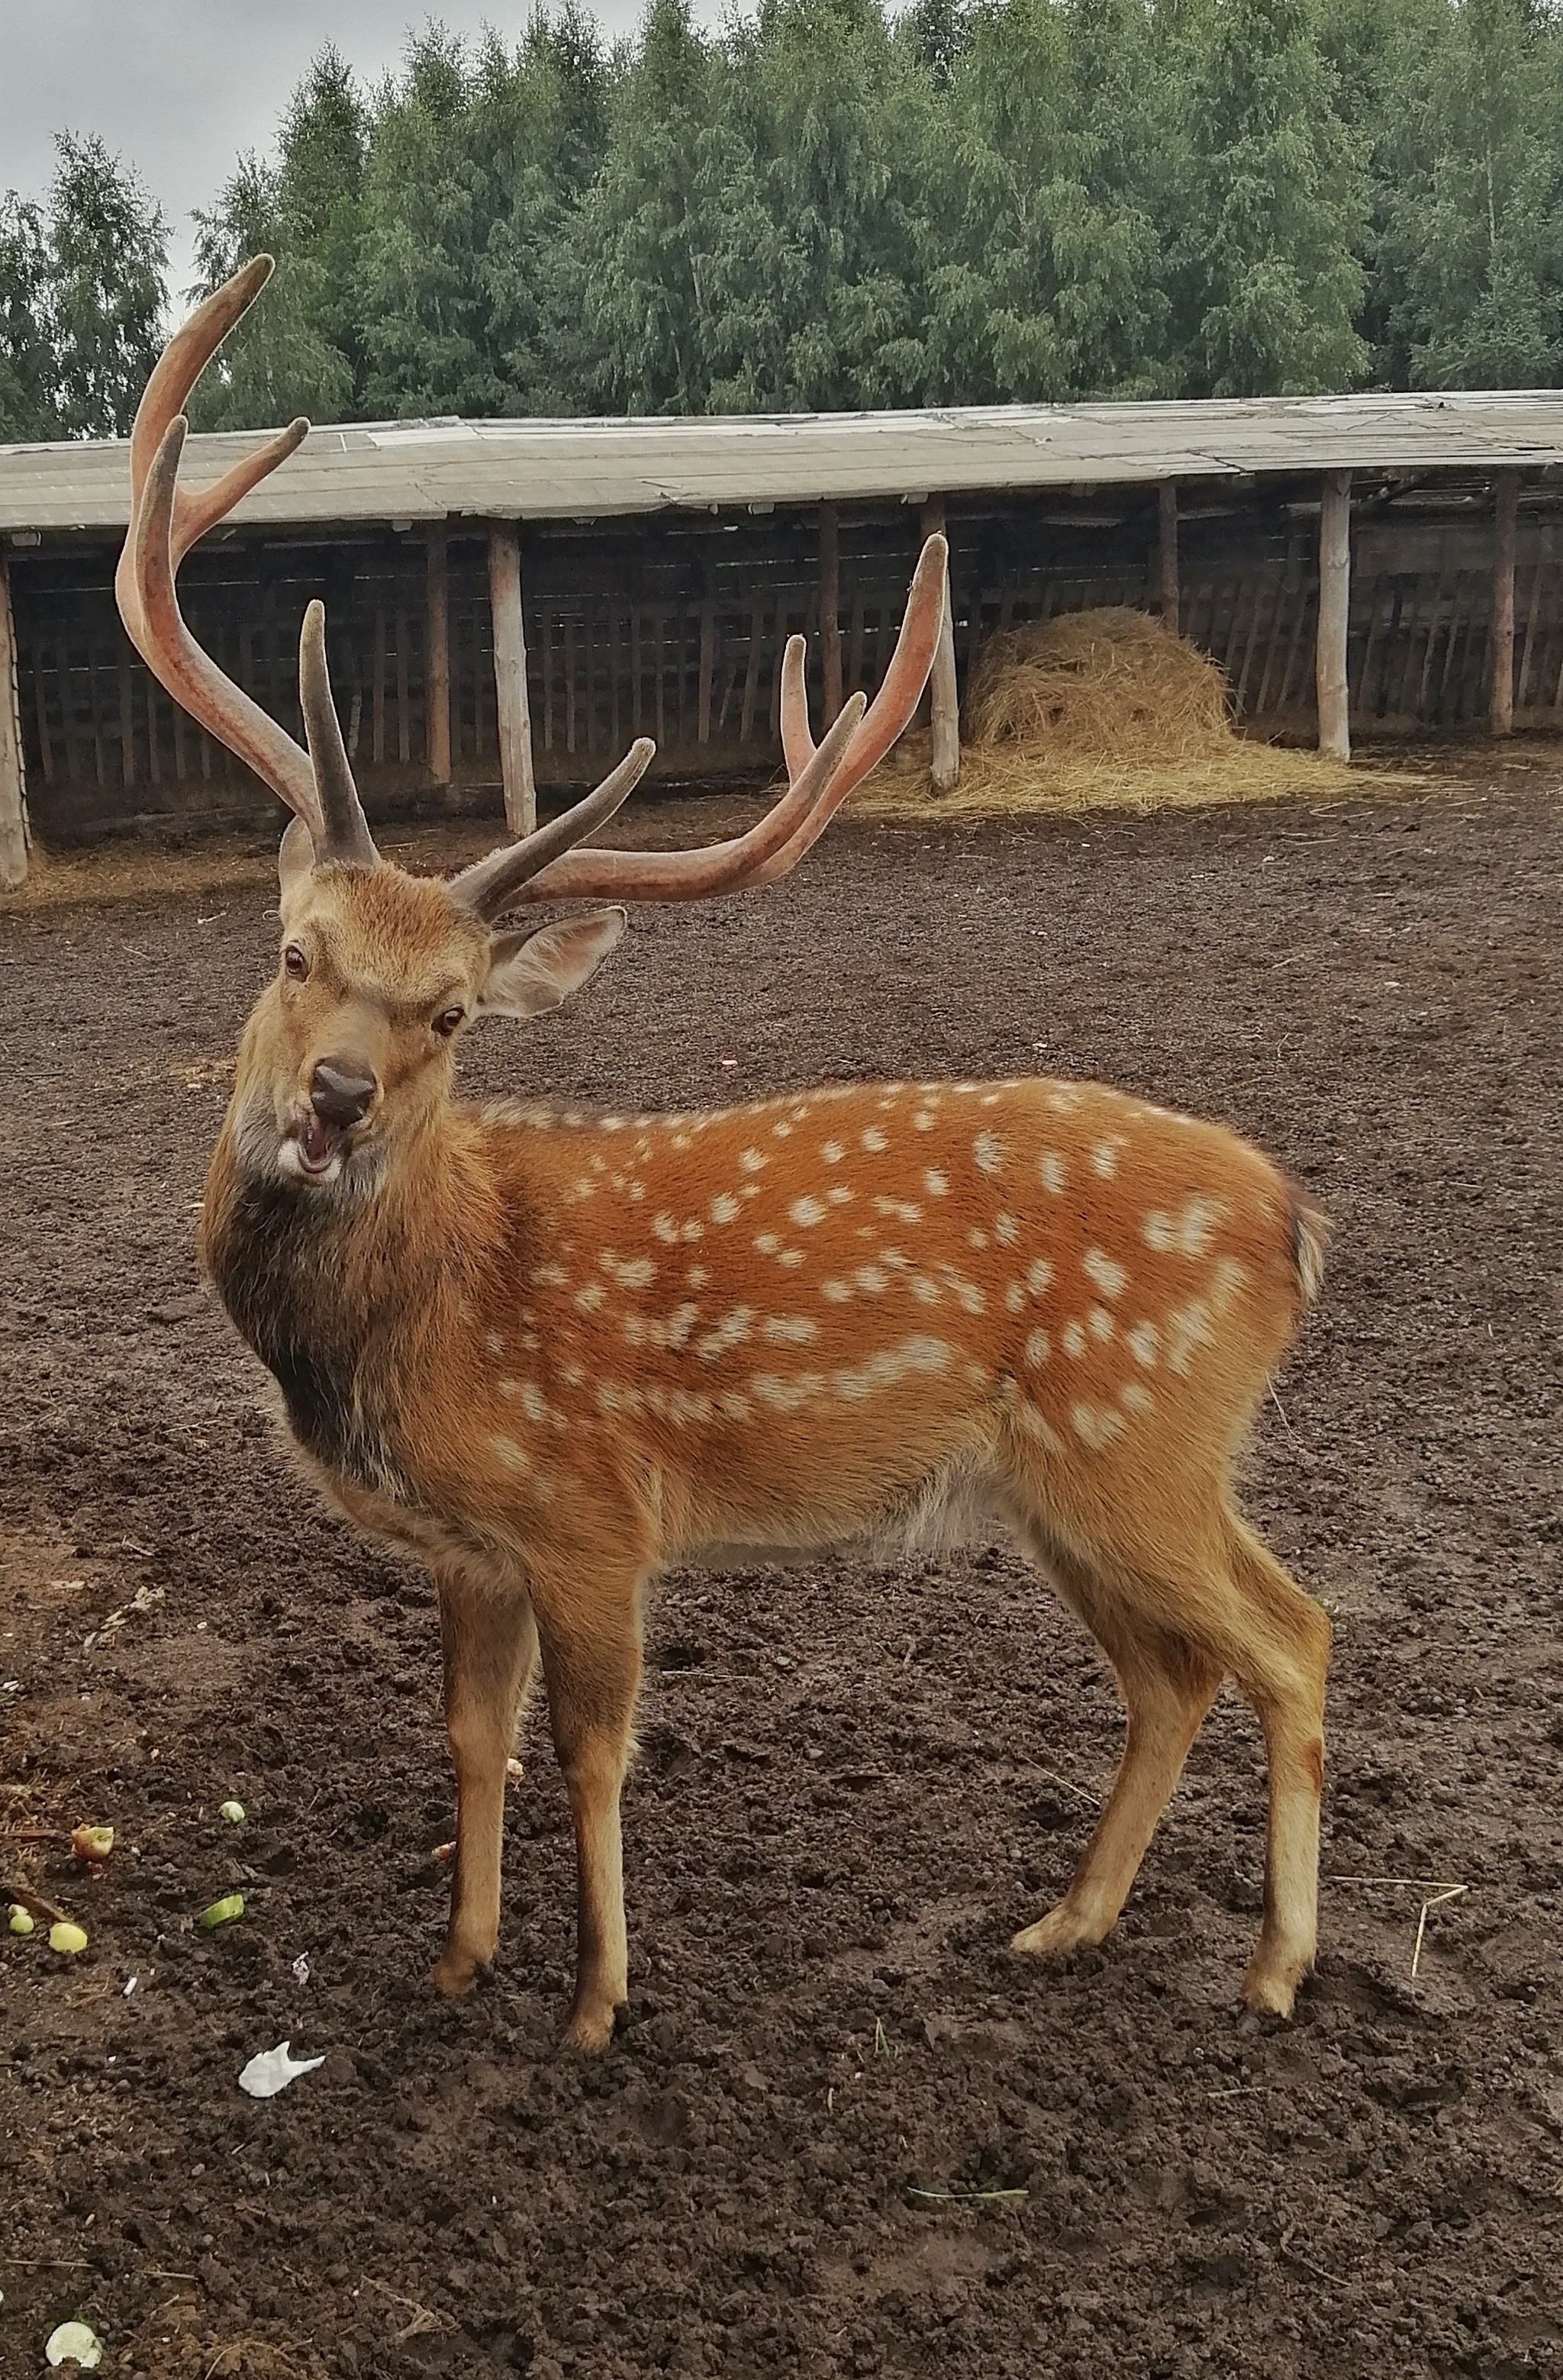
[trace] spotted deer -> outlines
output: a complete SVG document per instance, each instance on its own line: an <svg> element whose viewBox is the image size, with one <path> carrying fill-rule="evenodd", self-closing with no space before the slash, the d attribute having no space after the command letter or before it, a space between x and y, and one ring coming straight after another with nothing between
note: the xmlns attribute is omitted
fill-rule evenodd
<svg viewBox="0 0 1563 2380"><path fill-rule="evenodd" d="M621 937L627 905L758 888L788 871L912 715L932 663L945 594L943 540L923 548L894 659L872 710L856 696L816 749L808 724L801 638L786 650L782 714L788 787L757 825L728 842L667 854L586 846L648 765L646 742L564 816L445 881L416 877L380 858L358 798L328 685L322 606L305 616L299 671L308 750L293 742L192 640L178 613L175 572L191 543L299 443L299 422L201 492L177 487L188 392L270 269L257 258L177 334L150 381L131 438L132 517L116 586L127 629L160 682L294 812L280 847L280 964L250 1018L203 1199L201 1254L231 1318L272 1373L306 1466L352 1520L426 1559L438 1592L458 1820L453 1895L437 1988L464 1994L496 1951L506 1763L537 1662L573 1816L579 1868L578 1970L567 2040L601 2051L628 1995L620 1818L648 1585L666 1566L803 1557L832 1544L905 1544L977 1505L1008 1524L1112 1663L1127 1710L1126 1748L1097 1827L1058 1905L1013 1937L1019 1954L1062 1956L1109 1933L1218 1685L1230 1674L1259 1713L1269 1755L1269 1815L1263 1925L1243 1987L1251 2005L1284 2017L1313 1959L1328 1623L1234 1510L1231 1463L1320 1277L1322 1218L1268 1159L1228 1132L1090 1082L842 1082L709 1112L588 1114L546 1104L460 1104L452 1093L456 1047L482 1016L531 1017L577 991ZM612 899L529 933L495 922L530 904Z"/></svg>

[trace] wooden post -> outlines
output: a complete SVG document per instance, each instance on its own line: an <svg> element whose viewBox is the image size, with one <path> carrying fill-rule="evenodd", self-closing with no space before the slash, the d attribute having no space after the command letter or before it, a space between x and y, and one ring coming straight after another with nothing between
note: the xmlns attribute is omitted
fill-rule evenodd
<svg viewBox="0 0 1563 2380"><path fill-rule="evenodd" d="M488 558L496 698L496 716L507 823L513 837L530 833L536 828L537 813L521 587L519 526L514 522L495 523L490 528Z"/></svg>
<svg viewBox="0 0 1563 2380"><path fill-rule="evenodd" d="M932 737L933 745L931 777L934 792L952 791L959 780L960 760L958 689L949 572L946 560L941 627L930 681ZM923 504L921 530L924 539L946 528L945 499L935 495Z"/></svg>
<svg viewBox="0 0 1563 2380"><path fill-rule="evenodd" d="M1178 504L1177 482L1166 480L1158 488L1158 556L1161 618L1173 635L1179 634L1179 580L1178 545Z"/></svg>
<svg viewBox="0 0 1563 2380"><path fill-rule="evenodd" d="M4 552L0 552L0 891L15 891L25 881L28 867L29 829L18 696L17 656L7 565Z"/></svg>
<svg viewBox="0 0 1563 2380"><path fill-rule="evenodd" d="M1349 551L1350 473L1334 470L1323 476L1319 546L1319 603L1316 656L1316 687L1319 750L1325 756L1345 761L1350 759L1347 664L1350 565Z"/></svg>
<svg viewBox="0 0 1563 2380"><path fill-rule="evenodd" d="M426 756L431 778L437 786L447 787L451 777L450 706L450 666L446 529L444 521L429 526L426 569L426 638L425 668Z"/></svg>
<svg viewBox="0 0 1563 2380"><path fill-rule="evenodd" d="M820 609L823 667L824 726L828 730L841 711L843 698L841 641L840 638L837 516L835 504L825 504L820 507Z"/></svg>
<svg viewBox="0 0 1563 2380"><path fill-rule="evenodd" d="M1518 471L1508 468L1498 472L1496 492L1494 559L1490 614L1490 726L1493 736L1503 737L1512 734L1514 698L1515 564L1517 530Z"/></svg>

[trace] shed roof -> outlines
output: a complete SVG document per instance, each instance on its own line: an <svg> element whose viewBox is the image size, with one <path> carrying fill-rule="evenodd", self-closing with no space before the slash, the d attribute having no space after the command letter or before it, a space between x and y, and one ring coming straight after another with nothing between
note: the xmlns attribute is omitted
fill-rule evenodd
<svg viewBox="0 0 1563 2380"><path fill-rule="evenodd" d="M1255 475L1305 474L1337 468L1362 472L1487 471L1502 464L1535 468L1563 463L1563 392L1530 391L950 408L876 413L634 419L440 419L317 428L299 453L235 511L238 523L277 528L461 516L580 519L686 510L862 501ZM125 441L0 447L0 532L118 530L128 519L128 465ZM187 448L183 476L192 486L209 480L258 443L259 432L194 436Z"/></svg>

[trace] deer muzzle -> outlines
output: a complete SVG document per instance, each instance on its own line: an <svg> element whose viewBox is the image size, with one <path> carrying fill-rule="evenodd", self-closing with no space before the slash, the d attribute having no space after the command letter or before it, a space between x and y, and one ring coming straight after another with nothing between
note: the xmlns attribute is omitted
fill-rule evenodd
<svg viewBox="0 0 1563 2380"><path fill-rule="evenodd" d="M311 1075L308 1099L297 1119L296 1144L299 1171L307 1176L323 1177L333 1172L350 1134L367 1118L378 1098L379 1085L376 1075L356 1057L334 1056L318 1061Z"/></svg>

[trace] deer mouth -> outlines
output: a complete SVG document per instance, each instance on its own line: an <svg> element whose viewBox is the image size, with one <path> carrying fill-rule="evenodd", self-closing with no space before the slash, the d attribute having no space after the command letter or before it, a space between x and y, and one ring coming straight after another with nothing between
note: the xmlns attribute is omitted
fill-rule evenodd
<svg viewBox="0 0 1563 2380"><path fill-rule="evenodd" d="M285 1160L287 1169L303 1180L321 1182L334 1177L348 1148L353 1127L335 1124L319 1115L312 1105L306 1105L284 1139L284 1150L290 1152L290 1160Z"/></svg>

